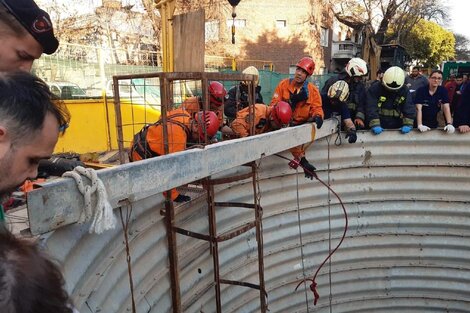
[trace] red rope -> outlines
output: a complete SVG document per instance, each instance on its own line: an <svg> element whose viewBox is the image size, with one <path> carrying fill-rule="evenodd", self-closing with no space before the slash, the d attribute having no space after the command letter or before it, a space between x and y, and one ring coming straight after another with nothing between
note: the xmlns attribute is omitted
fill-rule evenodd
<svg viewBox="0 0 470 313"><path fill-rule="evenodd" d="M307 281L311 281L310 288L314 295L314 305L316 305L320 297L319 293L317 291L317 287L316 278L320 270L323 266L331 257L337 250L343 242L347 232L348 224L348 218L346 210L344 205L341 199L337 193L328 185L318 177L316 173L309 170L305 168L300 164L299 160L294 159L292 160L288 158L281 155L275 154L277 156L281 158L289 161L289 165L293 167L296 165L301 167L327 188L336 196L343 210L345 219L345 225L343 234L341 239L338 244L328 255L320 265L316 271L312 279L304 279L299 282L295 289L296 292L298 288L302 283Z"/></svg>

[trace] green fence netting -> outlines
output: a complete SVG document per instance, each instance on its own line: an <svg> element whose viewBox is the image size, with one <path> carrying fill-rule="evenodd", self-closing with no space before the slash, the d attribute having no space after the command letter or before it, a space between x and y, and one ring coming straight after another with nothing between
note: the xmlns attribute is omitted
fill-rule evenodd
<svg viewBox="0 0 470 313"><path fill-rule="evenodd" d="M273 95L275 89L281 80L287 78L292 77L292 75L275 72L264 70L259 70L260 75L259 84L261 87L261 94L263 98L265 103L269 103ZM325 74L323 75L313 75L308 79L317 86L321 90L326 81L335 74ZM224 82L224 86L228 89L234 85L234 82L227 81L229 82ZM221 70L222 73L242 73L230 70Z"/></svg>

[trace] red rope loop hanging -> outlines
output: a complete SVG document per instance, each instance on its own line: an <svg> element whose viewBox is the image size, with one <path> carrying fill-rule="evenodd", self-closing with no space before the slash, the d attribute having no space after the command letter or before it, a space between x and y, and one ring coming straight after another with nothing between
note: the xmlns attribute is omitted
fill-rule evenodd
<svg viewBox="0 0 470 313"><path fill-rule="evenodd" d="M348 227L348 216L344 205L341 199L337 193L327 184L318 177L316 173L305 168L301 165L299 161L294 159L293 160L278 154L274 154L277 156L288 161L290 166L295 165L300 166L322 184L327 188L335 195L339 202L343 210L344 215L345 219L345 225L343 233L341 239L337 245L328 255L320 265L314 274L312 279L302 279L298 284L294 291L296 291L301 284L307 281L311 282L310 286L309 286L314 295L314 305L316 305L320 297L319 293L317 291L317 287L316 278L320 270L324 265L338 249L341 245L346 235Z"/></svg>

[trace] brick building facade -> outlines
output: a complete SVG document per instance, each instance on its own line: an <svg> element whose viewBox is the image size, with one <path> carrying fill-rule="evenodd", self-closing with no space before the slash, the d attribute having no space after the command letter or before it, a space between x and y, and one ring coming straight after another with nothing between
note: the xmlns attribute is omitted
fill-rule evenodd
<svg viewBox="0 0 470 313"><path fill-rule="evenodd" d="M296 64L299 59L305 56L311 56L316 62L315 74L322 74L328 70L331 57L331 32L333 16L329 13L327 1L317 0L279 0L275 1L265 0L243 0L237 5L235 23L236 27L235 44L232 44L231 26L233 21L230 9L224 12L225 20L216 21L206 20L206 47L212 44L224 44L224 55L243 59L272 61L274 65L274 70L283 73L288 73L292 66ZM218 23L216 30L207 36L207 25L214 27L214 23Z"/></svg>

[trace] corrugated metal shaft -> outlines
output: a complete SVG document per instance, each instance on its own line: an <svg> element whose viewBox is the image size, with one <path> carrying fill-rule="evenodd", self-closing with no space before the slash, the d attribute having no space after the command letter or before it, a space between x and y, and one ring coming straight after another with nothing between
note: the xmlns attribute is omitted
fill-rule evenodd
<svg viewBox="0 0 470 313"><path fill-rule="evenodd" d="M263 208L265 278L270 312L470 312L470 135L444 135L441 131L403 135L392 130L378 136L360 132L358 143L334 146L335 135L314 143L306 156L318 169L319 177L325 181L340 195L349 215L349 228L342 246L320 273L317 280L321 300L313 307L313 294L301 286L298 291L294 291L296 285L304 276L311 277L328 253L340 241L345 221L339 202L320 182L308 180L287 166L287 161L274 156L261 159L260 178L261 204ZM44 240L51 254L63 263L68 287L80 312L131 312L131 303L123 233L120 228L100 235L88 235L86 225L70 225L47 235ZM134 202L130 232L133 277L137 312L171 312L170 280L168 271L166 231L161 211L163 198L159 195ZM215 312L212 262L208 242L177 235L183 312ZM256 242L253 230L219 245L221 278L258 283ZM221 289L223 312L259 312L259 291L236 286L225 286ZM202 196L192 201L191 207L177 207L177 225L185 229L208 234L207 200ZM217 227L219 234L253 220L253 212L248 209L232 208L217 208ZM250 179L217 187L216 201L251 202L252 186ZM236 167L230 173L248 171L247 167ZM302 263L300 235L302 236L304 269Z"/></svg>

